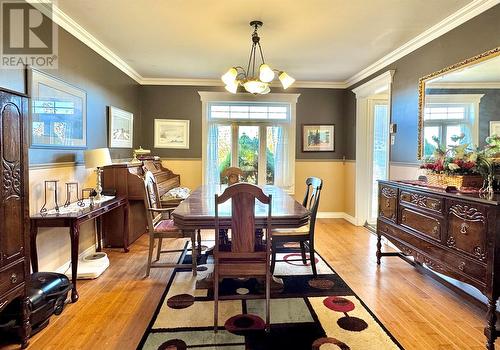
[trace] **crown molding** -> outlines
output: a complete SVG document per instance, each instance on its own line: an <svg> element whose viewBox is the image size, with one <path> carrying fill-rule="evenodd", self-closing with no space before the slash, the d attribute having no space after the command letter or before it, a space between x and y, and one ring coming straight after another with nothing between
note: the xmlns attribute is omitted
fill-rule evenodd
<svg viewBox="0 0 500 350"><path fill-rule="evenodd" d="M50 18L57 24L86 45L111 63L138 83L143 79L142 76L116 54L65 13L57 6L49 0L25 0L34 7Z"/></svg>
<svg viewBox="0 0 500 350"><path fill-rule="evenodd" d="M399 59L485 11L500 3L500 0L474 0L451 15L372 64L343 82L313 81L296 81L293 87L306 88L318 88L345 89L384 68ZM219 79L186 79L164 78L152 78L142 77L137 71L65 13L59 7L52 3L52 13L50 9L51 0L25 0L46 15L52 18L54 22L67 31L141 85L174 85L197 86L224 86Z"/></svg>
<svg viewBox="0 0 500 350"><path fill-rule="evenodd" d="M138 82L143 85L173 85L196 86L224 86L223 82L218 79L185 79L181 78L177 79L171 78L143 78ZM320 88L339 89L343 89L347 88L346 82L339 82L317 81L296 81L293 85L294 88ZM281 85L278 82L274 82L270 84L273 87L277 87Z"/></svg>
<svg viewBox="0 0 500 350"><path fill-rule="evenodd" d="M401 46L351 77L346 81L346 85L349 87L377 72L388 66L390 64L414 51L455 28L492 7L500 3L500 0L475 0L444 19Z"/></svg>

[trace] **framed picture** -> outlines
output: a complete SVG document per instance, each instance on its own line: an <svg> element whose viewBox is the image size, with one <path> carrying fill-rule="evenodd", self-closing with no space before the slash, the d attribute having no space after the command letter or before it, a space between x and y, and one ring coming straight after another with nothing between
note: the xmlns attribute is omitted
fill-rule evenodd
<svg viewBox="0 0 500 350"><path fill-rule="evenodd" d="M495 135L500 136L500 121L490 121L490 125L489 136Z"/></svg>
<svg viewBox="0 0 500 350"><path fill-rule="evenodd" d="M190 120L159 119L155 119L154 128L154 148L166 148L185 149L189 149L189 130Z"/></svg>
<svg viewBox="0 0 500 350"><path fill-rule="evenodd" d="M41 72L34 69L30 69L30 74L29 87L31 92L30 109L30 133L31 147L36 148L87 148L86 107L86 92L63 81Z"/></svg>
<svg viewBox="0 0 500 350"><path fill-rule="evenodd" d="M302 125L302 135L303 152L322 151L334 151L335 138L334 131L335 124L327 124L323 125Z"/></svg>
<svg viewBox="0 0 500 350"><path fill-rule="evenodd" d="M109 105L108 111L109 117L109 148L133 148L133 114L129 112L123 110Z"/></svg>

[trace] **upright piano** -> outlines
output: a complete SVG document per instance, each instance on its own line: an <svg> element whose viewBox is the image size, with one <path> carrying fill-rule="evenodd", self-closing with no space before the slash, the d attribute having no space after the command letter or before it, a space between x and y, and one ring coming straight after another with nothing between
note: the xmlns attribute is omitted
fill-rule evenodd
<svg viewBox="0 0 500 350"><path fill-rule="evenodd" d="M104 167L102 177L103 185L103 189L116 189L116 196L126 196L129 201L128 230L129 228L129 245L138 239L146 230L147 223L145 214L144 197L143 167L152 172L157 181L160 197L172 189L180 186L180 176L174 173L162 165L161 160L146 160L142 162L131 162L117 163ZM128 248L123 246L123 215L122 211L115 211L108 213L103 219L104 247L119 247ZM172 199L163 203L168 206L176 206L181 200L178 199Z"/></svg>

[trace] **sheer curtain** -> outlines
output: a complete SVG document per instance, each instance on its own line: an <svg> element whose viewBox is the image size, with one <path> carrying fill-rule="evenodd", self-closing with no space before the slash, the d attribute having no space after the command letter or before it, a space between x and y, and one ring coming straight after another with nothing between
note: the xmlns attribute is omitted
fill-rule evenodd
<svg viewBox="0 0 500 350"><path fill-rule="evenodd" d="M218 166L218 128L216 124L210 123L208 126L208 142L206 150L206 154L205 175L204 184L209 185L218 185L220 182L220 178Z"/></svg>
<svg viewBox="0 0 500 350"><path fill-rule="evenodd" d="M294 180L295 175L294 172L294 150L290 150L289 133L289 129L282 126L277 127L277 140L275 160L275 185L282 188L286 191L293 192Z"/></svg>

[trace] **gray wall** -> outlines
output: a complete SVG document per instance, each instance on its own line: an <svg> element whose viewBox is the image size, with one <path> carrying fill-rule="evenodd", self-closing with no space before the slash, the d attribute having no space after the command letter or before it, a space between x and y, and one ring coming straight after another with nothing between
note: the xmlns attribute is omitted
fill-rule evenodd
<svg viewBox="0 0 500 350"><path fill-rule="evenodd" d="M352 89L388 70L395 69L395 73L392 89L392 122L398 124L395 144L391 148L391 162L417 162L417 134L418 112L418 82L419 78L448 66L496 47L500 46L500 4L492 8L395 62L369 77L348 88Z"/></svg>
<svg viewBox="0 0 500 350"><path fill-rule="evenodd" d="M134 113L134 146L138 146L141 133L138 86L136 82L84 44L61 28L59 28L58 36L59 44L59 60L58 69L45 70L46 73L51 75L86 91L87 95L87 145L89 149L108 146L107 135L107 106L112 105L128 111ZM36 164L57 162L82 161L83 150L62 150L40 149L31 148L29 152L30 164ZM25 75L25 70L0 70L0 87L2 87L21 92L26 92ZM132 149L112 149L112 158L130 157L132 153Z"/></svg>
<svg viewBox="0 0 500 350"><path fill-rule="evenodd" d="M225 91L220 87L188 86L140 86L141 119L142 125L141 145L145 148L153 150L154 154L167 158L201 158L202 149L201 140L202 136L201 123L202 105L198 91ZM348 159L354 159L354 133L352 115L348 118L345 110L346 106L344 102L347 91L343 89L290 89L285 92L300 94L297 105L297 138L296 142L297 148L296 159L340 159L344 156ZM190 119L190 149L186 150L166 149L154 149L154 119ZM302 152L301 128L303 124L322 124L335 124L335 152ZM276 92L283 92L282 89L272 88Z"/></svg>

